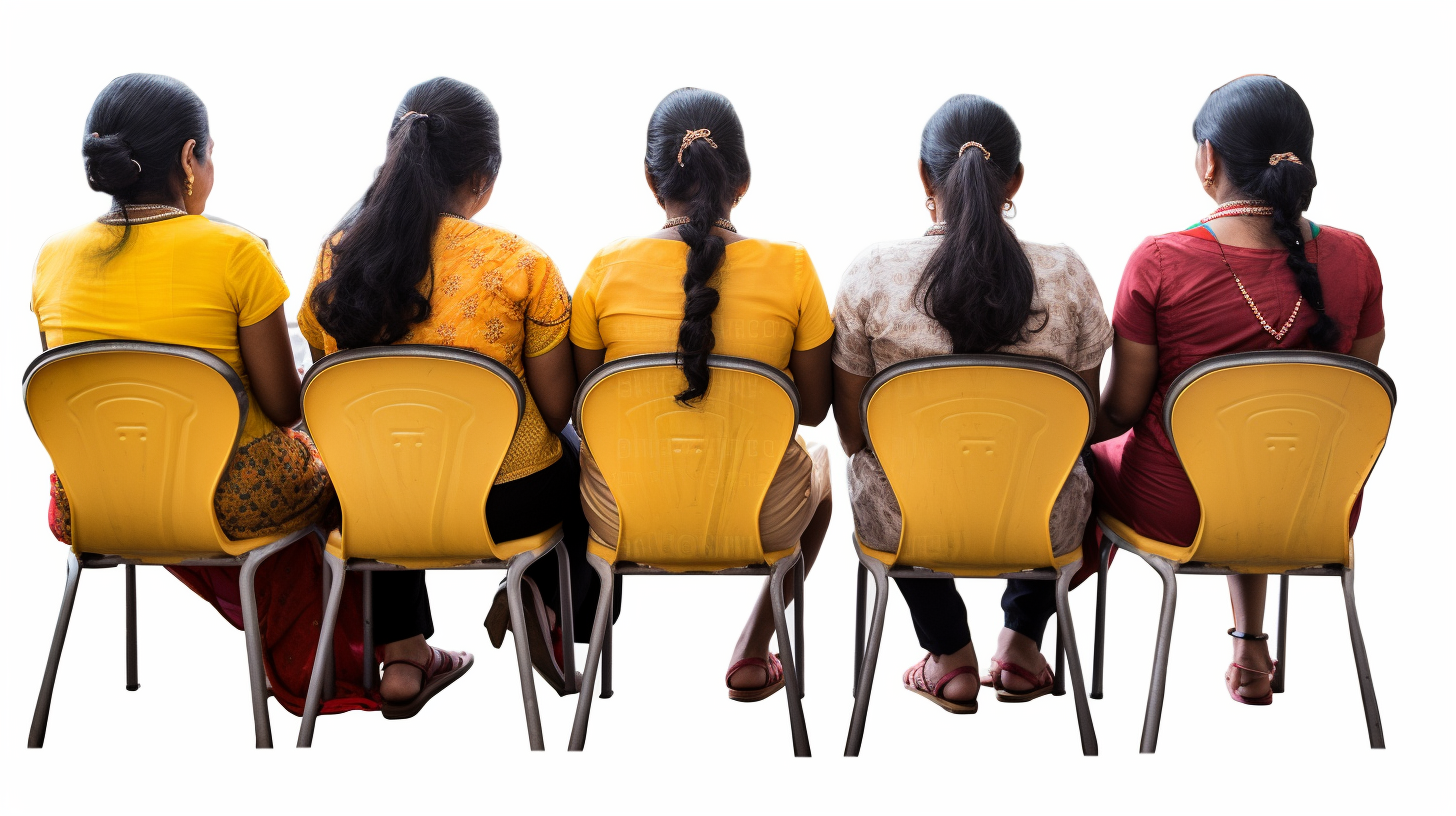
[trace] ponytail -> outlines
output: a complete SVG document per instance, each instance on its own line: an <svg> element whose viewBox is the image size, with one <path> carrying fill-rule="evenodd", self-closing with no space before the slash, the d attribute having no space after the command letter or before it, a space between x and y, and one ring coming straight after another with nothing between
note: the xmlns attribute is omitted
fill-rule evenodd
<svg viewBox="0 0 1456 816"><path fill-rule="evenodd" d="M385 161L362 199L343 220L322 251L331 257L330 275L316 285L309 303L319 323L341 349L397 343L414 325L429 318L430 301L421 284L431 275L433 244L439 221L459 186L477 175L489 185L499 172L500 154L497 117L487 98L476 88L449 78L436 78L409 90L391 127Z"/></svg>
<svg viewBox="0 0 1456 816"><path fill-rule="evenodd" d="M749 169L740 122L730 102L719 94L685 87L668 95L659 105L649 122L646 164L660 202L671 201L685 207L688 221L676 228L689 249L683 282L684 307L678 335L677 358L687 385L675 398L685 406L706 394L710 377L708 358L716 344L711 319L720 301L719 291L709 284L724 260L726 242L712 229L728 212L737 189L748 182Z"/></svg>
<svg viewBox="0 0 1456 816"><path fill-rule="evenodd" d="M947 330L955 353L987 353L1022 341L1027 333L1041 330L1046 318L1034 329L1027 326L1038 313L1033 310L1036 282L1029 260L1003 214L1008 187L1019 165L1020 135L1005 109L981 96L963 95L950 99L929 121L922 136L921 160L943 207L944 237L922 272L915 294L917 307Z"/></svg>
<svg viewBox="0 0 1456 816"><path fill-rule="evenodd" d="M1226 176L1242 196L1266 202L1272 209L1272 231L1288 251L1287 264L1293 273L1304 303L1316 316L1306 335L1316 349L1333 350L1341 338L1340 326L1324 312L1323 288L1316 265L1308 259L1300 221L1310 204L1317 177L1312 158L1313 124L1306 106L1294 88L1273 76L1250 75L1235 80L1211 92L1194 122L1193 135L1198 143L1209 142L1223 161Z"/></svg>

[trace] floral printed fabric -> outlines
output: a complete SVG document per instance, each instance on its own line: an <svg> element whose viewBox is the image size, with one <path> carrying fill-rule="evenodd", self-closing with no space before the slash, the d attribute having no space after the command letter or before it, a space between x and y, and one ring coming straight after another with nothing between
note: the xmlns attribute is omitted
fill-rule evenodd
<svg viewBox="0 0 1456 816"><path fill-rule="evenodd" d="M478 351L508 366L528 391L524 414L497 477L497 484L530 475L554 463L561 455L560 439L548 430L526 384L523 358L543 355L564 341L570 328L571 308L569 292L552 260L532 243L504 230L453 217L442 217L435 238L432 275L421 282L421 291L429 296L431 310L426 320L415 325L399 343L450 346ZM331 272L331 254L326 243L298 316L299 329L311 346L332 354L338 345L319 325L308 303L314 287Z"/></svg>
<svg viewBox="0 0 1456 816"><path fill-rule="evenodd" d="M871 245L848 267L835 301L833 364L848 372L867 378L898 362L953 352L949 336L939 324L916 307L913 296L921 274L942 237L930 236ZM1114 337L1097 288L1081 259L1068 246L1022 243L1037 281L1033 309L1045 312L1046 325L1017 344L999 351L1050 358L1078 372L1099 366ZM873 452L861 452L850 459L848 478L853 515L859 536L872 548L892 552L898 548L901 524L899 505ZM1049 524L1055 554L1062 555L1079 547L1091 508L1092 482L1079 459L1055 504Z"/></svg>

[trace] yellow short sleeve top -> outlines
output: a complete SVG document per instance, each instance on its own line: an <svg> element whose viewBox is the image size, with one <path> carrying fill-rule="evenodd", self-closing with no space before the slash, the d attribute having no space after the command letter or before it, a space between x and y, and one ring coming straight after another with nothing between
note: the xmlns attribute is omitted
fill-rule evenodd
<svg viewBox="0 0 1456 816"><path fill-rule="evenodd" d="M814 348L830 340L834 330L824 291L806 251L801 245L746 238L726 245L724 262L709 283L720 292L720 300L712 318L716 353L755 359L788 372L790 353ZM607 361L630 355L675 351L685 298L682 283L689 249L682 241L648 238L622 239L604 248L593 258L578 285L574 299L570 336L573 344L584 349L605 349Z"/></svg>
<svg viewBox="0 0 1456 816"><path fill-rule="evenodd" d="M524 358L542 355L559 345L568 335L572 301L556 267L545 252L513 233L453 217L441 217L432 253L433 271L420 285L431 303L428 319L414 325L400 343L451 346L478 351L506 365L520 380L527 396L522 419L496 479L497 484L518 479L542 470L558 460L562 451L559 438L548 430L526 384ZM299 329L310 345L330 354L339 349L337 343L319 324L309 304L315 286L331 273L331 256L328 243L322 251L298 318Z"/></svg>
<svg viewBox="0 0 1456 816"><path fill-rule="evenodd" d="M290 293L264 242L245 230L195 214L131 226L125 244L114 254L107 252L119 242L124 228L93 222L50 239L41 250L34 273L31 306L49 348L90 340L131 340L177 344L203 349L223 359L248 386L238 339L238 328L256 324L284 304ZM275 426L261 411L249 388L250 405L240 444L274 431Z"/></svg>

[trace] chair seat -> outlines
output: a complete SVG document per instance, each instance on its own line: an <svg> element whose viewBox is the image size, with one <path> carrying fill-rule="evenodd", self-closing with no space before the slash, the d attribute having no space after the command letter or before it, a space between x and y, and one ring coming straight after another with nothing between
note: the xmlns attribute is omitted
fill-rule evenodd
<svg viewBox="0 0 1456 816"><path fill-rule="evenodd" d="M1128 544L1141 551L1159 556L1178 564L1187 563L1193 555L1194 548L1175 545L1161 542L1138 533L1125 523L1105 512L1098 512L1098 520L1101 525Z"/></svg>
<svg viewBox="0 0 1456 816"><path fill-rule="evenodd" d="M762 567L771 566L780 560L801 551L797 541L793 546L775 551L764 552L762 562L748 563L740 561L687 561L671 563L661 563L643 564L674 573L710 573L746 567ZM605 544L592 533L588 539L588 553L595 555L610 564L617 564L617 549Z"/></svg>
<svg viewBox="0 0 1456 816"><path fill-rule="evenodd" d="M1055 558L1052 563L1040 565L996 565L992 564L960 565L938 565L930 566L899 561L897 553L888 552L870 547L855 531L855 542L862 554L885 564L888 568L905 567L920 567L960 577L971 578L981 578L996 577L1035 569L1058 568L1081 558L1081 548Z"/></svg>
<svg viewBox="0 0 1456 816"><path fill-rule="evenodd" d="M495 543L493 552L487 550L479 555L440 556L421 558L404 556L398 557L375 557L370 559L411 569L434 569L454 567L478 561L503 561L521 553L528 552L545 545L561 533L562 525L558 524L537 534L504 542ZM347 560L344 551L344 542L341 530L335 529L330 533L327 545L327 552L342 560Z"/></svg>

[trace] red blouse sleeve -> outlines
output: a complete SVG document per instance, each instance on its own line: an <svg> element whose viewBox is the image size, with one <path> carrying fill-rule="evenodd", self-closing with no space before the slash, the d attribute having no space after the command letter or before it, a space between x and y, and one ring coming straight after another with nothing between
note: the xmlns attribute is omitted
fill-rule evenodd
<svg viewBox="0 0 1456 816"><path fill-rule="evenodd" d="M1116 298L1113 311L1113 326L1117 335L1138 343L1153 345L1157 343L1156 318L1155 313L1161 280L1161 265L1156 239L1148 238L1135 250L1126 265Z"/></svg>
<svg viewBox="0 0 1456 816"><path fill-rule="evenodd" d="M1355 339L1363 339L1379 333L1385 326L1382 301L1383 295L1383 285L1378 263L1366 244L1361 240L1361 245L1365 252L1368 262L1366 274L1367 290L1365 299L1362 305L1358 323L1355 334Z"/></svg>

